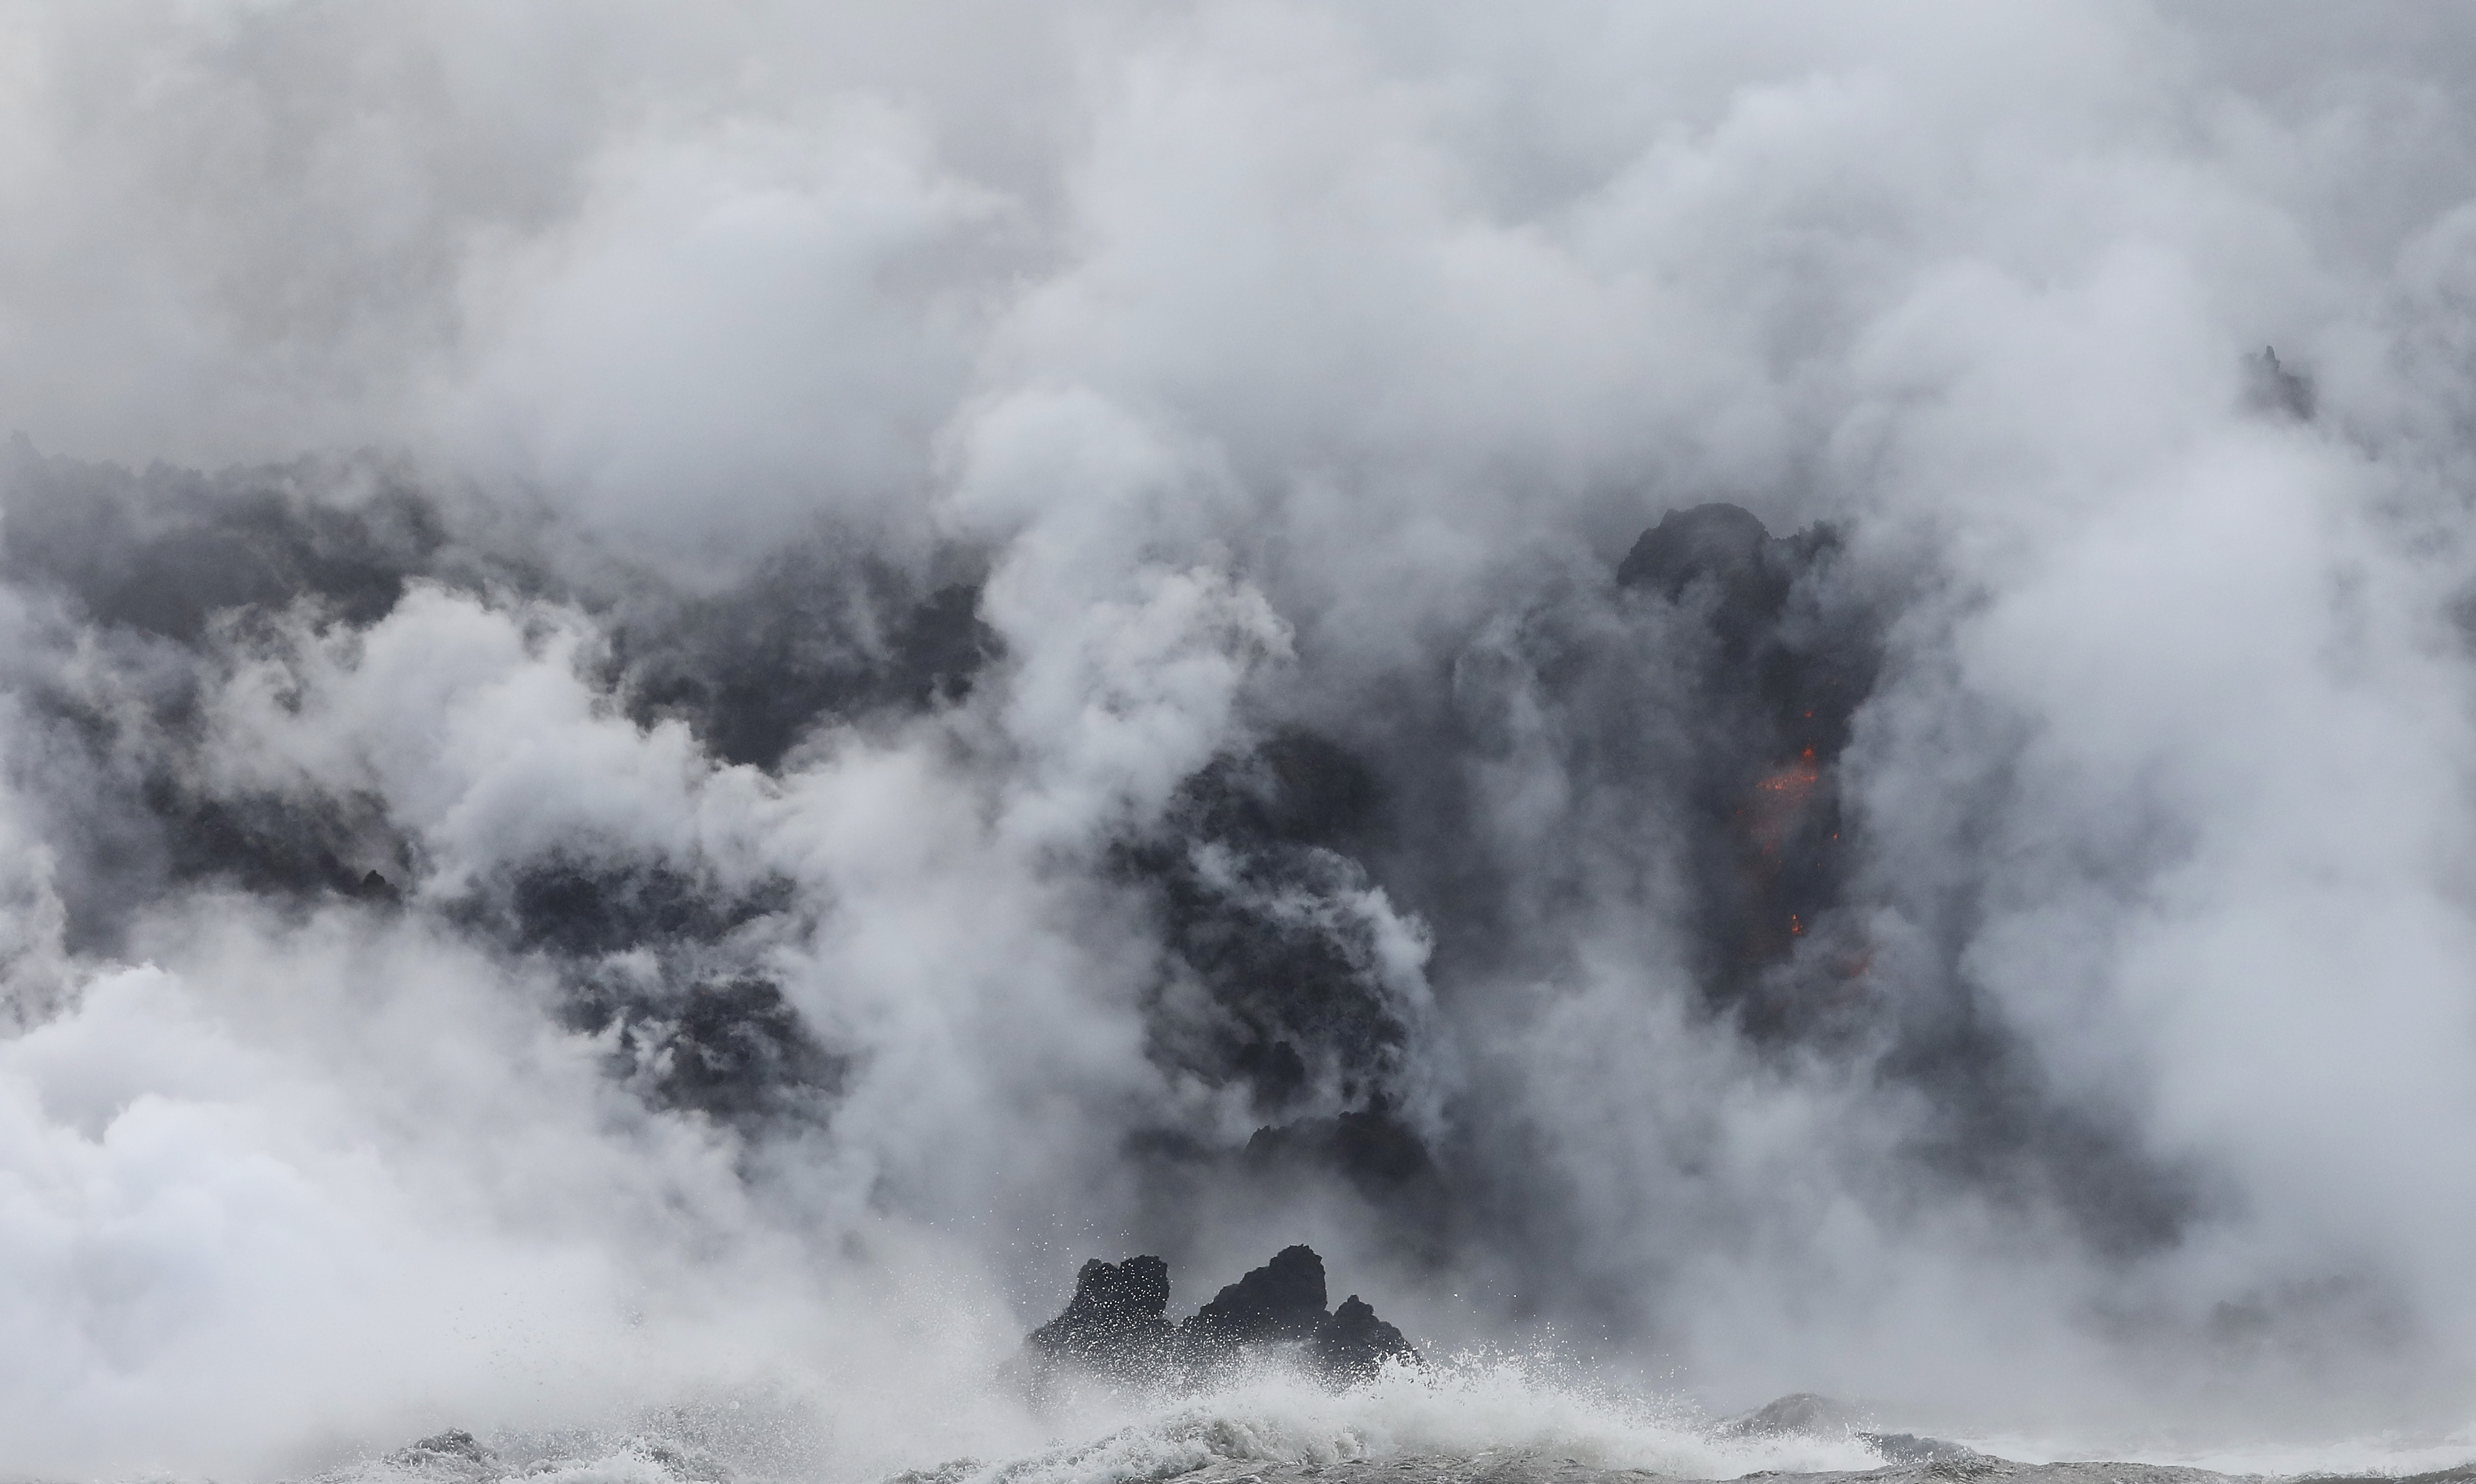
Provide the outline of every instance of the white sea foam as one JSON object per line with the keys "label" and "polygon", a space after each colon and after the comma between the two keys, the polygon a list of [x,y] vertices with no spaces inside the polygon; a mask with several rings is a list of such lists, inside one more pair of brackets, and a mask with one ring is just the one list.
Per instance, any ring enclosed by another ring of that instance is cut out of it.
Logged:
{"label": "white sea foam", "polygon": [[[1107,1393],[1070,1397],[1046,1417],[1051,1435],[1019,1434],[1020,1451],[1005,1451],[1005,1431],[978,1430],[978,1443],[1001,1445],[996,1456],[938,1456],[941,1446],[963,1435],[918,1427],[858,1432],[775,1397],[670,1409],[608,1430],[493,1436],[487,1462],[409,1448],[323,1472],[314,1484],[1152,1484],[1217,1466],[1539,1458],[1696,1479],[1877,1470],[1888,1461],[1863,1427],[1897,1428],[1896,1417],[1768,1436],[1737,1436],[1682,1395],[1627,1394],[1568,1375],[1554,1363],[1468,1353],[1423,1367],[1390,1363],[1374,1381],[1338,1392],[1284,1367],[1265,1364],[1212,1393],[1142,1398]],[[2442,1433],[2384,1433],[2278,1444],[2156,1436],[1961,1432],[1947,1440],[1987,1454],[2029,1464],[2095,1460],[2192,1468],[2261,1479],[2417,1474],[2476,1462],[2476,1427]],[[888,1470],[908,1448],[914,1462]]]}
{"label": "white sea foam", "polygon": [[1871,1469],[1883,1459],[1856,1435],[1721,1438],[1695,1405],[1678,1397],[1636,1397],[1543,1375],[1537,1367],[1502,1357],[1463,1356],[1427,1368],[1391,1364],[1371,1383],[1340,1392],[1269,1367],[1212,1394],[1178,1400],[1086,1441],[1063,1443],[1007,1460],[948,1466],[929,1472],[946,1484],[1142,1484],[1223,1462],[1330,1463],[1437,1455],[1536,1454],[1609,1469],[1637,1469],[1688,1477],[1731,1478],[1753,1472]]}
{"label": "white sea foam", "polygon": [[2476,1464],[2476,1425],[2444,1432],[2374,1432],[2328,1439],[2277,1441],[2097,1434],[1974,1434],[1953,1439],[1978,1451],[2030,1463],[2098,1459],[2201,1469],[2232,1475],[2277,1479],[2324,1477],[2408,1476]]}

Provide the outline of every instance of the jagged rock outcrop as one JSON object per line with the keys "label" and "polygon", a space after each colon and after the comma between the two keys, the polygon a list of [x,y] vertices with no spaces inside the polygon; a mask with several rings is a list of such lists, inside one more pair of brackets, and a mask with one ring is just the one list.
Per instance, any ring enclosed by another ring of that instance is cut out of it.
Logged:
{"label": "jagged rock outcrop", "polygon": [[1388,1357],[1417,1358],[1403,1335],[1354,1294],[1336,1311],[1327,1311],[1324,1261],[1312,1249],[1300,1244],[1284,1249],[1265,1266],[1246,1274],[1173,1329],[1164,1318],[1168,1290],[1167,1263],[1155,1256],[1136,1256],[1118,1264],[1087,1260],[1065,1312],[1026,1337],[1036,1386],[1045,1387],[1067,1366],[1113,1384],[1208,1384],[1254,1355],[1286,1353],[1327,1380],[1339,1385],[1372,1376]]}
{"label": "jagged rock outcrop", "polygon": [[1389,1356],[1415,1357],[1415,1352],[1399,1328],[1381,1320],[1357,1295],[1350,1295],[1316,1330],[1311,1348],[1318,1367],[1326,1376],[1338,1379],[1363,1379],[1373,1375]]}
{"label": "jagged rock outcrop", "polygon": [[1124,1378],[1157,1370],[1167,1359],[1174,1333],[1164,1315],[1169,1291],[1167,1263],[1157,1256],[1139,1255],[1115,1265],[1092,1258],[1078,1272],[1076,1291],[1063,1314],[1028,1335],[1027,1344],[1035,1356],[1050,1362],[1068,1362],[1102,1375]]}
{"label": "jagged rock outcrop", "polygon": [[1309,1248],[1300,1244],[1281,1250],[1264,1267],[1249,1272],[1237,1282],[1227,1286],[1178,1327],[1187,1349],[1200,1356],[1232,1353],[1244,1347],[1310,1340],[1327,1318],[1325,1271],[1321,1257]]}

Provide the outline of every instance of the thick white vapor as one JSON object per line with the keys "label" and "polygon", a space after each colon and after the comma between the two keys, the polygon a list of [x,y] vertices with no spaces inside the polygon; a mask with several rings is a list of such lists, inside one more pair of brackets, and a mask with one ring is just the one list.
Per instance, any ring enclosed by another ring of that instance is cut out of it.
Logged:
{"label": "thick white vapor", "polygon": [[[308,1472],[437,1429],[630,1428],[652,1408],[781,1401],[835,1477],[1029,1449],[1072,1424],[1026,1411],[1004,1366],[1081,1258],[1176,1243],[1181,1306],[1298,1239],[1431,1343],[1538,1334],[1733,1408],[1799,1387],[2049,1429],[2205,1415],[2228,1427],[2464,1424],[2476,1359],[2476,23],[2416,5],[1374,3],[738,5],[0,1],[0,1476]],[[1697,994],[1688,762],[1714,735],[1692,680],[1708,614],[1618,591],[1614,565],[1664,512],[1719,501],[1846,539],[1812,623],[1879,623],[1883,659],[1834,775],[1859,859],[1834,925],[1836,1039],[1764,1045]],[[1273,1115],[1181,1050],[1230,1023],[1143,884],[1171,856],[1195,892],[1338,949],[1389,1039],[1359,1067],[1309,1055],[1285,1119],[1331,1120],[1382,1094],[1469,1201],[1406,1238],[1335,1180],[1214,1182]],[[778,755],[736,758],[654,694],[653,661],[742,638],[747,591],[849,617],[851,652],[893,666],[903,605],[960,586],[982,649],[969,688],[814,707]],[[1279,880],[1193,830],[1197,777],[1300,731],[1333,739],[1389,780],[1396,855],[1297,845]],[[818,1056],[813,1117],[665,1104],[678,1052],[578,1008],[686,983],[772,985]],[[342,579],[268,598],[209,539],[232,465],[282,496],[252,521],[382,520],[412,489],[427,565],[367,613]],[[154,815],[218,841],[233,820],[316,818],[339,890],[279,893],[159,843]],[[693,923],[663,942],[542,949],[505,922],[554,867]]]}

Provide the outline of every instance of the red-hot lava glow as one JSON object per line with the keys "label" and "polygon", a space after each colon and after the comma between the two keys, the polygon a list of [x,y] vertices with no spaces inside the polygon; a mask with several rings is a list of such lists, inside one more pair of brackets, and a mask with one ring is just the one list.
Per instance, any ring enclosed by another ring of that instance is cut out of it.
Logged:
{"label": "red-hot lava glow", "polygon": [[1762,779],[1755,786],[1747,832],[1766,857],[1776,857],[1788,833],[1800,818],[1821,775],[1813,746],[1804,748],[1797,761]]}

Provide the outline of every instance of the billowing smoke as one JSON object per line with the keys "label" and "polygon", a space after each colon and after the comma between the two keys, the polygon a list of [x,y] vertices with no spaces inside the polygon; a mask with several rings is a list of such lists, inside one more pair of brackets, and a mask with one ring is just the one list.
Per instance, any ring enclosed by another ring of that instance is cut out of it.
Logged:
{"label": "billowing smoke", "polygon": [[1005,1363],[1089,1256],[1165,1255],[1186,1308],[1281,1247],[1307,1241],[1429,1352],[1513,1344],[1734,1407],[1804,1387],[1997,1425],[2459,1426],[2476,1368],[2476,814],[2470,785],[2476,452],[2476,23],[2416,5],[1178,5],[19,3],[0,8],[0,1472],[301,1472],[439,1427],[589,1428],[663,1407],[772,1418],[838,1478],[1040,1439]]}

